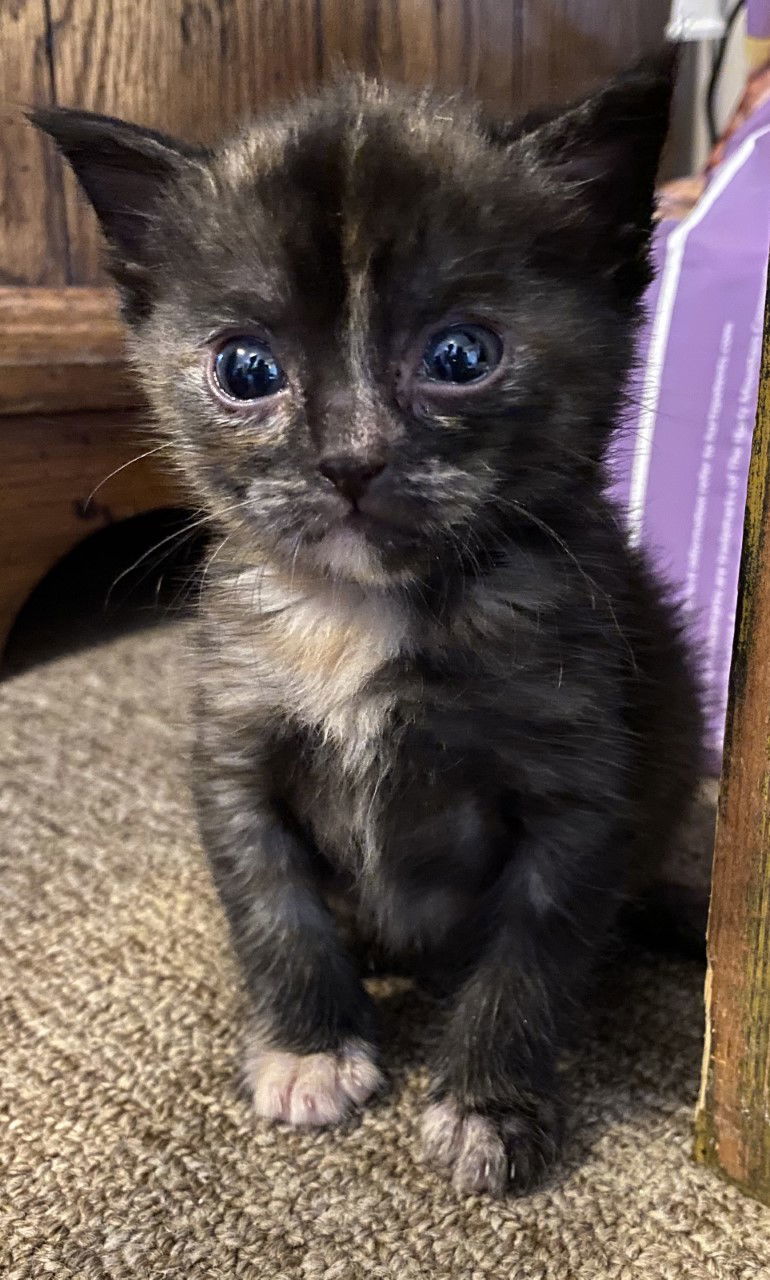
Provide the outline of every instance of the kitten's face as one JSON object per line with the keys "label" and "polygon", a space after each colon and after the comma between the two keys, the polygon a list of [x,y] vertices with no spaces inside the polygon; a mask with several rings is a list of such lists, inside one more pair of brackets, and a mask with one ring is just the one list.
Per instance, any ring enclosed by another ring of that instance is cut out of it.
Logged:
{"label": "kitten's face", "polygon": [[585,378],[586,361],[603,361],[601,325],[592,297],[528,261],[544,198],[525,171],[514,181],[507,158],[462,121],[431,124],[386,109],[356,118],[352,112],[306,120],[298,135],[279,126],[265,143],[258,133],[217,155],[167,217],[185,228],[184,245],[168,244],[175,270],[135,344],[141,370],[210,504],[248,528],[261,550],[335,574],[370,579],[421,571],[487,535],[515,497],[525,501],[533,481],[563,465],[570,472],[583,445],[579,418],[592,404],[596,385]]}
{"label": "kitten's face", "polygon": [[118,248],[113,263],[135,321],[134,355],[164,429],[194,487],[247,551],[369,583],[403,579],[483,555],[515,517],[597,469],[627,363],[635,302],[646,278],[643,255],[649,223],[652,178],[665,123],[668,87],[647,71],[644,91],[653,101],[634,118],[644,136],[642,192],[619,192],[629,143],[606,125],[616,105],[582,108],[531,133],[496,140],[457,105],[440,109],[369,86],[349,86],[208,153],[179,151],[150,137],[150,210],[126,211],[125,162],[108,213],[100,205],[104,173],[85,175],[60,135]]}

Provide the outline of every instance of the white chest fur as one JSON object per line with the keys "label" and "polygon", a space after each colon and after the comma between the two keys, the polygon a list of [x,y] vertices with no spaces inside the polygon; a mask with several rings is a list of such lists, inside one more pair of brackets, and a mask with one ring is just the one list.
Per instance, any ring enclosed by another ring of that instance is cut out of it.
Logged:
{"label": "white chest fur", "polygon": [[293,579],[271,573],[250,572],[239,575],[236,590],[252,621],[245,655],[263,696],[307,727],[319,731],[338,746],[348,767],[359,770],[369,764],[391,702],[387,693],[366,687],[372,676],[408,645],[408,621],[402,602],[383,592],[351,585]]}

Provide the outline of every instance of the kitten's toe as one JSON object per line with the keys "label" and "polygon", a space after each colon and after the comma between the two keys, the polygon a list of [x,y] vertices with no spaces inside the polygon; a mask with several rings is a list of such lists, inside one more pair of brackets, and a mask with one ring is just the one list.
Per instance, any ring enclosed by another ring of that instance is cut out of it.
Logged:
{"label": "kitten's toe", "polygon": [[259,1116],[296,1125],[330,1125],[343,1120],[353,1107],[362,1105],[383,1083],[383,1078],[374,1060],[373,1050],[362,1042],[350,1042],[337,1054],[325,1053],[302,1055],[252,1046],[247,1054],[245,1068],[246,1080],[252,1094],[254,1109]]}
{"label": "kitten's toe", "polygon": [[545,1099],[525,1111],[513,1108],[491,1116],[474,1111],[463,1111],[455,1099],[448,1097],[426,1109],[422,1127],[422,1155],[428,1163],[447,1172],[457,1193],[501,1195],[509,1188],[518,1192],[530,1190],[541,1182],[559,1151],[560,1121],[558,1106]]}
{"label": "kitten's toe", "polygon": [[462,1113],[454,1099],[448,1098],[427,1108],[422,1125],[422,1155],[428,1163],[447,1172],[456,1190],[462,1194],[484,1194],[501,1195],[508,1184],[508,1160],[505,1147],[492,1121],[476,1113]]}
{"label": "kitten's toe", "polygon": [[463,1123],[462,1137],[452,1173],[452,1185],[459,1194],[487,1194],[498,1196],[503,1194],[508,1184],[509,1172],[509,1161],[504,1143],[493,1122],[485,1117],[472,1113],[466,1117]]}
{"label": "kitten's toe", "polygon": [[423,1160],[437,1168],[448,1168],[453,1165],[460,1147],[463,1125],[463,1118],[459,1108],[453,1098],[449,1097],[428,1107],[423,1116],[421,1131],[421,1147]]}

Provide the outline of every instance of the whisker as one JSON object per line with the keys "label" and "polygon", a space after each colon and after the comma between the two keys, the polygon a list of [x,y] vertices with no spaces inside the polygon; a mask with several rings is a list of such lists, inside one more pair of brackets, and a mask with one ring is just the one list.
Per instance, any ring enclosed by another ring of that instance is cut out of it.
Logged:
{"label": "whisker", "polygon": [[144,573],[131,585],[130,590],[135,590],[144,583],[151,572],[166,561],[178,548],[182,546],[192,538],[197,524],[194,528],[177,530],[145,551],[142,556],[112,581],[104,602],[104,610],[109,608],[113,591],[119,584],[123,577],[128,575],[163,546],[170,544],[167,550],[148,563]]}
{"label": "whisker", "polygon": [[163,450],[171,447],[170,443],[163,443],[133,458],[117,467],[100,481],[89,494],[83,505],[83,515],[87,514],[89,506],[94,497],[105,484],[114,477],[129,467],[142,460],[152,456]]}
{"label": "whisker", "polygon": [[201,575],[199,582],[198,597],[199,601],[205,586],[206,579],[214,563],[221,552],[234,535],[235,530],[231,530],[220,542],[212,554],[208,559]]}
{"label": "whisker", "polygon": [[[200,564],[195,565],[179,584],[173,599],[166,607],[164,611],[164,616],[168,616],[176,611],[178,605],[187,603],[194,587],[198,586],[198,601],[200,601],[200,595],[204,579],[210,565],[229,538],[233,536],[232,531],[219,545],[204,569],[202,577],[199,579]],[[188,541],[193,535],[194,530],[187,534]],[[171,550],[166,555],[173,554]]]}
{"label": "whisker", "polygon": [[563,552],[574,565],[590,589],[592,609],[596,606],[596,592],[603,597],[617,633],[629,653],[634,673],[639,674],[632,646],[619,624],[611,597],[587,572],[566,542],[560,537],[552,527],[538,517],[521,503],[509,497],[506,502],[544,532]]}
{"label": "whisker", "polygon": [[105,599],[105,608],[109,607],[113,591],[125,577],[136,569],[150,556],[166,545],[190,535],[197,529],[217,519],[221,516],[239,508],[243,504],[239,502],[221,511],[206,514],[200,519],[194,521],[181,530],[176,530],[162,539],[140,555],[136,560],[119,574],[113,581]]}

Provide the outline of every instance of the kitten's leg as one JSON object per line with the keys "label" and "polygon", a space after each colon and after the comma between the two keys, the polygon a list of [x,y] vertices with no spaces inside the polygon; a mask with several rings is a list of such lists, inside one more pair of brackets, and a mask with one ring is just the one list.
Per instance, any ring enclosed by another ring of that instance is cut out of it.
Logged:
{"label": "kitten's leg", "polygon": [[423,1155],[433,1164],[446,1170],[459,1192],[501,1194],[509,1184],[521,1191],[538,1183],[559,1151],[562,1122],[556,1067],[568,1019],[584,992],[594,958],[621,903],[612,849],[619,834],[599,815],[571,814],[557,825],[552,822],[519,850],[503,884],[497,886],[488,931],[477,964],[452,999],[435,1062],[431,1104],[424,1118],[422,1135]]}
{"label": "kitten's leg", "polygon": [[257,1114],[290,1123],[325,1124],[340,1120],[354,1106],[363,1103],[382,1083],[373,1045],[373,1010],[315,884],[311,851],[266,796],[257,765],[239,756],[200,748],[196,758],[195,789],[203,840],[253,1007],[253,1026],[244,1063]]}

